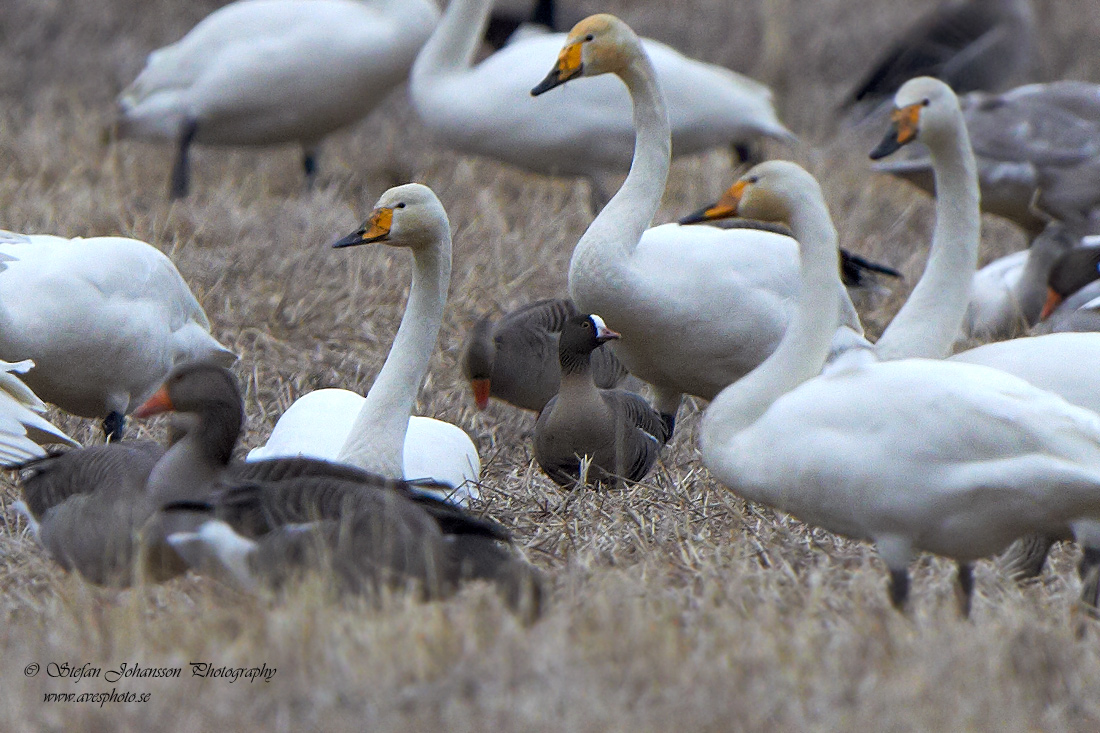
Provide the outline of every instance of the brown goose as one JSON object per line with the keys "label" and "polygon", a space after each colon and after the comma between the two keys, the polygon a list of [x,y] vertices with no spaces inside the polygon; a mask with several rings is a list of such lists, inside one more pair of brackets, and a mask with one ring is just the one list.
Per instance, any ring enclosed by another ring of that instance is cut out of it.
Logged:
{"label": "brown goose", "polygon": [[600,317],[594,314],[575,316],[566,321],[561,333],[559,357],[562,376],[560,393],[547,404],[535,425],[533,453],[541,468],[556,482],[562,485],[574,483],[580,476],[582,457],[590,458],[589,479],[615,483],[641,480],[649,471],[670,434],[670,428],[659,413],[639,395],[622,390],[601,390],[594,383],[591,366],[592,354],[608,341],[619,338],[619,334],[608,329]]}
{"label": "brown goose", "polygon": [[[494,323],[490,318],[484,317],[475,324],[467,340],[463,358],[463,373],[470,383],[478,409],[485,409],[491,396],[521,408],[539,412],[559,390],[561,374],[557,357],[560,332],[567,319],[579,313],[570,299],[545,299],[528,304],[510,312]],[[610,349],[600,349],[592,355],[591,372],[596,385],[601,388],[615,388],[630,375]]]}
{"label": "brown goose", "polygon": [[878,102],[891,97],[909,79],[921,76],[931,76],[943,80],[958,93],[980,90],[996,91],[1008,86],[1029,70],[1034,42],[1035,22],[1030,0],[947,0],[918,20],[890,45],[845,101],[845,107],[866,100]]}
{"label": "brown goose", "polygon": [[222,368],[191,364],[174,372],[163,388],[138,411],[143,416],[170,411],[180,412],[190,429],[152,469],[145,490],[165,500],[145,531],[147,536],[160,537],[193,568],[218,570],[249,589],[264,583],[279,585],[307,569],[327,564],[339,589],[353,591],[369,590],[381,585],[416,585],[430,598],[448,595],[466,579],[483,578],[495,582],[507,600],[526,613],[537,611],[542,588],[537,571],[496,542],[509,539],[504,528],[430,496],[421,495],[406,481],[386,479],[354,468],[301,457],[231,465],[228,461],[241,429],[241,397],[234,377]]}

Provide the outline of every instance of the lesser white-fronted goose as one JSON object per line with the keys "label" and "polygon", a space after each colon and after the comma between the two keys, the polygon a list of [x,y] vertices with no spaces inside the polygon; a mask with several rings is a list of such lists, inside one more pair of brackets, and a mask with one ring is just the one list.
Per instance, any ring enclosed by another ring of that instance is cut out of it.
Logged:
{"label": "lesser white-fronted goose", "polygon": [[1035,22],[1030,0],[947,0],[922,17],[892,42],[844,102],[847,106],[864,100],[877,102],[890,97],[909,79],[926,75],[941,79],[959,93],[981,90],[997,91],[1025,79],[1020,78],[1028,73],[1034,46]]}
{"label": "lesser white-fronted goose", "polygon": [[706,409],[701,432],[701,450],[706,466],[724,484],[745,498],[770,505],[808,522],[850,537],[871,541],[891,572],[890,597],[899,608],[906,602],[909,587],[908,564],[914,551],[922,550],[954,558],[958,562],[962,609],[968,611],[973,585],[971,562],[999,551],[1024,533],[1070,528],[1085,550],[1082,566],[1085,602],[1096,606],[1100,565],[1100,417],[1011,375],[982,366],[930,359],[870,361],[819,377],[836,323],[836,234],[816,180],[795,164],[774,161],[756,166],[743,177],[732,206],[745,217],[788,221],[801,247],[803,284],[797,314],[771,359],[717,396]]}
{"label": "lesser white-fronted goose", "polygon": [[[1022,86],[999,95],[976,93],[963,96],[960,101],[978,164],[982,210],[1005,218],[1023,228],[1032,238],[1042,231],[1051,216],[1069,226],[1076,236],[1100,232],[1100,85],[1077,81],[1060,81]],[[929,158],[916,148],[909,159],[877,162],[874,169],[902,177],[931,194],[934,190]]]}
{"label": "lesser white-fronted goose", "polygon": [[365,398],[348,390],[323,389],[299,397],[279,419],[265,445],[251,451],[247,460],[301,456],[346,463],[389,478],[428,479],[451,487],[451,497],[460,503],[478,495],[476,484],[480,473],[480,461],[475,444],[461,428],[443,421],[410,415],[437,341],[448,291],[451,269],[451,231],[445,210],[432,190],[420,184],[405,184],[382,193],[371,215],[361,228],[336,243],[336,247],[381,243],[408,249],[412,254],[413,272],[408,304],[386,360]]}
{"label": "lesser white-fronted goose", "polygon": [[[516,39],[476,65],[470,66],[492,6],[492,0],[453,0],[414,64],[410,79],[410,94],[419,117],[443,144],[466,154],[484,155],[541,174],[583,176],[592,180],[597,204],[606,200],[600,181],[605,174],[621,174],[630,166],[634,135],[629,98],[611,78],[589,80],[552,100],[533,99],[528,93],[532,78],[538,78],[552,63],[566,37],[558,32]],[[688,58],[665,44],[647,39],[641,42],[654,63],[654,75],[667,94],[674,154],[690,154],[720,146],[745,145],[761,137],[791,140],[794,136],[778,121],[769,87],[721,67]]]}
{"label": "lesser white-fronted goose", "polygon": [[229,365],[237,358],[211,335],[208,318],[172,262],[156,248],[139,240],[120,237],[73,238],[0,232],[0,359],[32,359],[36,367],[25,375],[26,384],[42,399],[78,416],[103,418],[107,437],[117,439],[123,434],[124,415],[142,403],[156,389],[176,364],[191,360],[210,360]]}
{"label": "lesser white-fronted goose", "polygon": [[[709,399],[765,359],[780,339],[791,311],[790,299],[797,291],[797,248],[793,239],[771,232],[748,229],[735,231],[667,224],[648,229],[663,194],[670,161],[670,128],[662,88],[644,45],[627,25],[613,16],[597,15],[580,22],[569,34],[554,69],[532,92],[539,94],[582,77],[615,74],[625,82],[634,103],[634,123],[637,131],[634,161],[622,187],[597,216],[576,245],[570,262],[569,287],[571,298],[581,312],[600,314],[623,338],[613,344],[615,353],[632,374],[656,389],[656,406],[671,424],[684,392]],[[841,285],[837,295],[851,327],[861,331],[855,311]],[[773,246],[786,250],[776,265],[761,262],[758,252]],[[572,99],[568,89],[548,99],[547,121],[552,119],[554,103]]]}
{"label": "lesser white-fronted goose", "polygon": [[[545,299],[522,306],[506,314],[495,322],[487,316],[480,319],[471,330],[465,345],[462,364],[464,376],[470,383],[478,409],[485,409],[491,396],[524,409],[539,412],[559,390],[561,371],[558,361],[558,346],[560,333],[568,319],[578,314],[573,301],[566,299]],[[599,349],[592,354],[591,375],[597,387],[607,389],[616,387],[630,375],[609,349]]]}
{"label": "lesser white-fronted goose", "polygon": [[609,329],[599,315],[582,315],[570,317],[562,328],[559,347],[561,381],[559,393],[547,403],[536,422],[533,441],[533,453],[538,464],[555,482],[564,485],[576,482],[581,475],[581,461],[588,460],[588,480],[618,484],[623,481],[639,482],[650,470],[671,432],[659,413],[637,394],[623,390],[601,389],[593,382],[592,356],[605,342],[619,338],[619,334]]}
{"label": "lesser white-fronted goose", "polygon": [[368,2],[347,0],[249,0],[231,3],[211,13],[176,43],[152,52],[142,72],[119,96],[120,117],[119,130],[124,137],[175,141],[178,152],[171,177],[170,196],[186,196],[189,185],[188,152],[192,143],[219,145],[267,145],[296,142],[302,146],[306,177],[314,178],[316,148],[325,136],[362,118],[406,77],[417,53],[438,22],[439,10],[434,0],[376,0]]}

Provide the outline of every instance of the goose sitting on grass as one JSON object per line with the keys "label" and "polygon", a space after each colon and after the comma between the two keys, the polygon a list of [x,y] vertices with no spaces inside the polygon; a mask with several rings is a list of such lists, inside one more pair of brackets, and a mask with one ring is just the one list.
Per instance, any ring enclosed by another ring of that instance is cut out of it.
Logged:
{"label": "goose sitting on grass", "polygon": [[[604,343],[619,338],[619,334],[609,329],[597,314],[570,317],[562,328],[559,349],[561,384],[559,393],[545,405],[535,425],[533,450],[536,461],[552,480],[562,485],[572,484],[580,478],[617,484],[623,481],[638,482],[647,475],[668,438],[668,429],[661,416],[640,395],[623,390],[601,389],[594,382],[591,359]],[[585,462],[588,466],[586,477],[581,475]]]}

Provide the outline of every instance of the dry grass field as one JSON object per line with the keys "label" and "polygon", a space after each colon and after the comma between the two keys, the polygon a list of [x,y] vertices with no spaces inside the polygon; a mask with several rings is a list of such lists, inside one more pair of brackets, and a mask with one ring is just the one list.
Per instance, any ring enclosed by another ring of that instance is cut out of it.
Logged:
{"label": "dry grass field", "polygon": [[[121,592],[98,589],[55,568],[7,509],[19,492],[8,478],[0,489],[0,730],[545,731],[896,730],[1100,731],[1100,626],[1076,612],[1075,549],[1059,549],[1042,580],[1021,588],[1006,580],[990,562],[978,566],[974,613],[965,621],[954,611],[952,564],[927,557],[914,565],[913,608],[905,617],[888,606],[885,569],[869,549],[744,502],[724,490],[702,467],[696,446],[698,407],[681,412],[681,427],[650,479],[624,492],[562,491],[539,473],[527,447],[534,417],[499,404],[478,415],[456,366],[465,331],[479,314],[565,293],[567,259],[590,218],[586,183],[542,179],[442,150],[419,125],[402,91],[323,148],[319,187],[303,191],[296,150],[196,150],[193,197],[173,204],[165,200],[170,146],[109,140],[114,95],[138,72],[148,51],[175,40],[220,3],[215,0],[4,0],[0,5],[0,229],[67,235],[123,234],[149,241],[171,255],[209,314],[218,338],[242,354],[236,370],[247,392],[247,448],[261,442],[292,399],[319,386],[367,390],[384,357],[403,311],[410,271],[405,255],[381,247],[334,251],[326,245],[355,228],[384,188],[413,179],[431,185],[447,207],[455,234],[455,269],[441,340],[418,405],[419,413],[458,422],[478,440],[485,467],[482,512],[510,526],[521,551],[551,579],[547,616],[528,629],[517,623],[488,588],[470,587],[449,602],[418,604],[403,596],[333,601],[315,584],[275,597],[249,598],[201,577]],[[820,177],[846,247],[904,270],[908,282],[865,318],[869,332],[879,333],[923,267],[933,219],[927,196],[869,172],[866,157],[882,128],[840,131],[832,110],[889,34],[915,12],[910,0],[683,0],[675,5],[637,0],[573,0],[578,12],[615,11],[642,32],[775,84],[781,113],[803,143],[770,153],[794,158]],[[1100,11],[1093,0],[1036,0],[1043,36],[1036,77],[1100,80]],[[670,220],[717,195],[734,176],[724,152],[676,162],[658,222]],[[117,669],[121,664],[182,668],[181,679],[58,679],[46,673],[49,663]],[[269,682],[192,677],[190,663],[277,669]],[[46,692],[110,692],[148,694],[145,703],[44,703]],[[1024,246],[1022,234],[987,217],[982,261]],[[84,441],[100,440],[97,426],[54,413],[58,423]],[[762,49],[764,34],[787,43]],[[162,437],[158,423],[140,433]]]}

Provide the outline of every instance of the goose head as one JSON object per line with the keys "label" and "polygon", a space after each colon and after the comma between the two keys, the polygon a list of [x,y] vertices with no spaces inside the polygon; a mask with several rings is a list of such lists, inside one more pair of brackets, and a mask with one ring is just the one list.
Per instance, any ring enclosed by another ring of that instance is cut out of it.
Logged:
{"label": "goose head", "polygon": [[543,81],[530,91],[534,97],[578,77],[620,72],[630,65],[632,58],[641,48],[640,40],[630,27],[613,15],[597,14],[580,21],[569,33],[558,57],[556,64]]}
{"label": "goose head", "polygon": [[790,226],[795,203],[807,197],[808,193],[815,191],[820,195],[820,189],[815,179],[801,167],[788,161],[775,160],[759,164],[748,171],[721,196],[718,201],[680,219],[679,224],[689,224],[731,217],[737,217]]}
{"label": "goose head", "polygon": [[162,386],[132,414],[139,419],[167,412],[174,412],[173,430],[183,432],[197,431],[205,441],[210,442],[212,452],[227,463],[240,433],[244,420],[243,402],[236,378],[230,371],[216,364],[199,362],[181,365],[172,371]]}
{"label": "goose head", "polygon": [[563,374],[575,371],[588,364],[591,353],[608,341],[620,338],[620,334],[608,328],[601,317],[595,314],[573,316],[562,327],[559,343],[559,359]]}
{"label": "goose head", "polygon": [[933,147],[940,136],[951,135],[956,129],[956,120],[962,115],[957,97],[949,86],[940,80],[929,77],[918,77],[907,82],[896,92],[890,127],[881,143],[870,154],[871,159],[877,160],[891,154],[903,146],[918,139]]}
{"label": "goose head", "polygon": [[392,188],[383,193],[376,203],[372,213],[359,229],[333,244],[335,248],[377,243],[408,247],[414,250],[436,246],[439,241],[449,236],[449,222],[442,204],[431,189],[421,184],[411,183]]}
{"label": "goose head", "polygon": [[1045,320],[1056,310],[1063,300],[1089,284],[1100,278],[1100,246],[1082,246],[1070,250],[1057,259],[1048,276],[1048,286],[1047,299],[1040,316],[1040,320]]}
{"label": "goose head", "polygon": [[466,379],[470,382],[478,410],[483,410],[487,407],[491,390],[491,378],[495,361],[496,347],[492,332],[493,323],[487,316],[477,322],[471,331],[463,359],[463,369]]}

